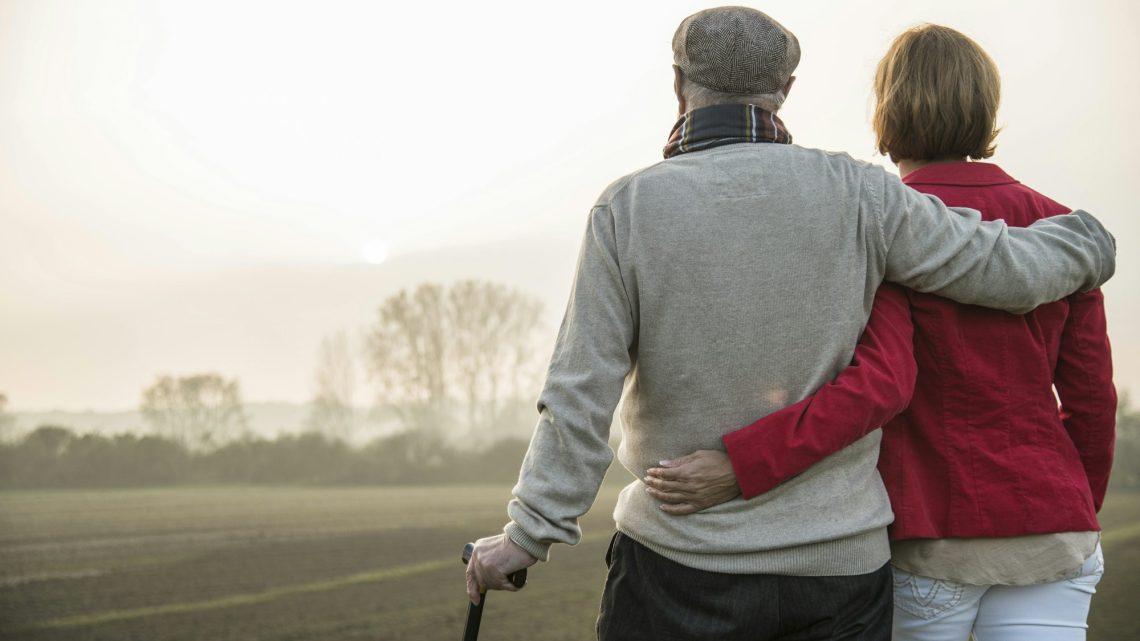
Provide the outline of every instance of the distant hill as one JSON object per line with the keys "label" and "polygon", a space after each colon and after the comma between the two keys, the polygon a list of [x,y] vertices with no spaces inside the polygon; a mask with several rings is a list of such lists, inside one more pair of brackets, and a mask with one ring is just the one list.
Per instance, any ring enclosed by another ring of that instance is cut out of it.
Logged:
{"label": "distant hill", "polygon": [[[3,438],[20,438],[41,425],[57,425],[77,433],[97,433],[104,436],[110,436],[125,432],[142,433],[150,432],[142,415],[135,409],[117,412],[70,412],[55,409],[47,412],[13,412],[15,426]],[[306,431],[309,412],[309,404],[270,400],[270,403],[246,403],[244,407],[251,435],[271,439],[281,435]],[[516,404],[518,412],[505,414],[502,422],[497,423],[493,429],[482,428],[476,433],[468,433],[458,424],[450,433],[454,445],[463,448],[490,444],[499,439],[510,438],[529,439],[537,418],[534,401],[529,398],[503,402]],[[370,408],[357,407],[357,423],[351,440],[353,444],[362,445],[377,437],[387,436],[401,429],[398,422],[390,413],[378,418]],[[610,442],[616,447],[622,433],[616,413],[610,431]]]}
{"label": "distant hill", "polygon": [[[148,431],[145,421],[137,410],[107,412],[85,411],[15,412],[15,435],[21,435],[42,425],[56,425],[69,428],[78,433],[95,433],[107,435],[125,432],[143,433]],[[251,433],[271,438],[279,434],[301,431],[309,412],[307,404],[283,402],[246,403],[244,407],[249,423]]]}
{"label": "distant hill", "polygon": [[[138,410],[111,411],[54,411],[15,412],[11,414],[15,419],[14,428],[4,437],[19,438],[42,425],[53,425],[67,428],[78,434],[93,433],[107,436],[123,433],[149,433],[148,427]],[[256,402],[244,404],[249,430],[254,435],[271,439],[281,435],[305,431],[309,410],[308,404],[284,402]],[[490,443],[503,438],[529,439],[537,417],[532,400],[515,401],[521,403],[520,412],[489,430],[483,429],[473,435],[460,431],[451,433],[459,447]],[[361,445],[377,437],[391,434],[400,428],[390,414],[384,419],[377,419],[370,409],[357,407],[357,422],[352,442]],[[616,413],[611,428],[611,443],[615,446],[620,440],[620,425]]]}

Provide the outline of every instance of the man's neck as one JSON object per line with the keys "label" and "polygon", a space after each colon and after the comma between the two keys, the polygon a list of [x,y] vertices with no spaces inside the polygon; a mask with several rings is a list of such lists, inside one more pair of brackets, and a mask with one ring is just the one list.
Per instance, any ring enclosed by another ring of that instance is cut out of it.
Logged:
{"label": "man's neck", "polygon": [[[721,102],[715,102],[707,104],[693,103],[678,104],[677,118],[680,118],[692,111],[703,108],[726,104],[743,105],[748,103],[741,103],[731,102],[727,103]],[[756,105],[771,114],[778,114],[779,110],[768,109],[768,106],[761,104]]]}
{"label": "man's neck", "polygon": [[913,160],[905,159],[901,160],[897,163],[900,173],[900,175],[904,177],[916,170],[928,165],[935,164],[940,164],[965,161],[966,157],[960,157],[956,158],[947,158],[932,160]]}

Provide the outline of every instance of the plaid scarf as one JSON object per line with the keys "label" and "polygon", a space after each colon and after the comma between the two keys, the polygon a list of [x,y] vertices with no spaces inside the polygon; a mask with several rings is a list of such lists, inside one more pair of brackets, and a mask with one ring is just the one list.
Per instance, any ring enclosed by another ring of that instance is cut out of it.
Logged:
{"label": "plaid scarf", "polygon": [[744,142],[770,142],[790,144],[793,138],[776,115],[755,105],[747,104],[718,104],[689,111],[680,118],[673,127],[667,144],[664,149],[664,157],[668,158],[682,153],[701,150],[723,145]]}

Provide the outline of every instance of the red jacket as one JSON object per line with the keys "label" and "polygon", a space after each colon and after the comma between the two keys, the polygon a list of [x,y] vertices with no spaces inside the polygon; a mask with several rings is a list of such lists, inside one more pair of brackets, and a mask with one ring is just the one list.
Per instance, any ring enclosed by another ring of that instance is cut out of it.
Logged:
{"label": "red jacket", "polygon": [[[758,496],[883,425],[879,466],[896,518],[889,531],[892,539],[1011,536],[1054,532],[1100,530],[1096,515],[1103,501],[1113,454],[1116,400],[1102,296],[1099,289],[1045,305],[1023,316],[967,305],[885,284],[877,294],[868,325],[854,353],[853,364],[815,394],[722,438],[746,499]],[[1012,226],[1027,226],[1037,219],[1070,211],[1011,178],[995,164],[971,162],[930,164],[907,175],[903,181],[914,189],[940,197],[947,205],[977,208],[986,220],[1002,219]]]}

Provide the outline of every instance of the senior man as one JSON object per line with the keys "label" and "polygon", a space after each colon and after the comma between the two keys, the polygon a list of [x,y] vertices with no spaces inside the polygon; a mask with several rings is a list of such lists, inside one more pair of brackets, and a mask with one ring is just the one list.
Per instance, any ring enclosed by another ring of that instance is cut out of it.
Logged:
{"label": "senior man", "polygon": [[[1115,269],[1115,242],[1098,222],[1084,211],[1051,218],[1021,229],[981,221],[978,211],[946,208],[938,199],[915,192],[879,167],[838,154],[795,146],[776,113],[792,86],[800,48],[794,35],[766,14],[740,6],[705,10],[685,19],[674,34],[675,84],[680,116],[669,137],[664,161],[621,178],[605,189],[589,213],[570,298],[538,405],[540,416],[513,493],[503,534],[479,540],[468,568],[468,592],[477,601],[480,589],[513,589],[505,575],[547,558],[551,544],[579,542],[578,518],[590,508],[612,456],[607,440],[613,413],[623,392],[621,463],[640,479],[659,462],[697,450],[719,448],[724,433],[808,395],[832,378],[849,362],[881,281],[887,280],[963,302],[1019,312],[1104,283]],[[891,624],[891,581],[886,527],[893,517],[876,465],[880,433],[874,432],[756,500],[735,499],[688,516],[664,513],[639,479],[623,489],[614,513],[617,528],[606,555],[609,570],[597,625],[599,639],[889,639]]]}

